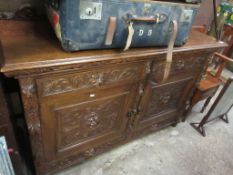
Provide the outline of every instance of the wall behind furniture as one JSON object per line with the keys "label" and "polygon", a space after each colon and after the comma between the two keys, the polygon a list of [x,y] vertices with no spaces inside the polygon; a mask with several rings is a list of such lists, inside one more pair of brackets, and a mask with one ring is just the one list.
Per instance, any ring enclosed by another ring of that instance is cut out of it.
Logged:
{"label": "wall behind furniture", "polygon": [[[202,3],[200,8],[198,14],[194,23],[195,26],[201,26],[205,25],[207,28],[208,29],[209,29],[211,25],[214,18],[213,4],[213,0],[202,0]],[[222,0],[217,0],[215,1],[219,4],[221,1]]]}
{"label": "wall behind furniture", "polygon": [[26,18],[35,18],[35,16],[43,16],[44,13],[43,0],[0,0],[0,18],[3,19],[8,19],[15,18],[15,16],[17,15],[19,17],[16,17],[17,18],[24,15],[27,15]]}
{"label": "wall behind furniture", "polygon": [[[31,7],[32,11],[36,13],[36,15],[42,16],[44,13],[43,0],[0,0],[0,18],[13,18],[15,13],[20,11],[21,10],[26,7]],[[196,25],[198,26],[205,25],[208,27],[210,26],[213,19],[213,0],[202,0],[202,4],[196,19],[195,24]],[[32,15],[28,9],[27,11],[23,13],[28,13],[28,16]],[[221,0],[217,0],[218,4]]]}

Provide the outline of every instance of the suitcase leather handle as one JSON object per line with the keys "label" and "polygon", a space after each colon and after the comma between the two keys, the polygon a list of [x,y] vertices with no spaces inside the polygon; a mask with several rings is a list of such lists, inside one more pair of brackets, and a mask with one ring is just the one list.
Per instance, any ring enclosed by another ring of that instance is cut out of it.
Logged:
{"label": "suitcase leather handle", "polygon": [[167,80],[169,77],[171,69],[172,62],[173,60],[173,50],[175,42],[177,35],[178,29],[178,25],[177,21],[173,20],[172,23],[172,34],[168,45],[168,49],[167,53],[166,60],[165,68],[163,78],[163,82]]}
{"label": "suitcase leather handle", "polygon": [[164,14],[160,13],[158,13],[153,17],[136,17],[132,15],[128,14],[128,20],[129,24],[131,22],[142,22],[157,23],[162,23],[168,19],[168,16]]}
{"label": "suitcase leather handle", "polygon": [[[165,67],[163,76],[163,80],[161,81],[165,82],[169,77],[171,69],[171,67],[173,59],[173,50],[174,46],[178,31],[178,25],[177,21],[173,20],[172,22],[171,20],[172,28],[172,32],[170,40],[168,45],[168,49],[166,59]],[[124,50],[125,51],[129,49],[132,42],[133,34],[134,36],[133,22],[130,22],[129,26],[128,27],[129,32],[128,36]]]}
{"label": "suitcase leather handle", "polygon": [[106,45],[112,45],[112,43],[116,29],[117,22],[117,18],[115,17],[110,17],[109,19],[109,23],[106,35],[105,44]]}
{"label": "suitcase leather handle", "polygon": [[134,29],[133,26],[134,22],[146,22],[155,23],[157,24],[162,23],[166,20],[168,19],[167,15],[158,13],[154,16],[156,17],[136,17],[130,14],[127,14],[127,21],[129,25],[128,26],[128,35],[126,43],[124,50],[125,51],[129,49],[131,45],[134,33]]}
{"label": "suitcase leather handle", "polygon": [[131,45],[134,33],[133,22],[130,22],[129,26],[128,27],[128,35],[126,43],[124,50],[125,51],[129,49]]}

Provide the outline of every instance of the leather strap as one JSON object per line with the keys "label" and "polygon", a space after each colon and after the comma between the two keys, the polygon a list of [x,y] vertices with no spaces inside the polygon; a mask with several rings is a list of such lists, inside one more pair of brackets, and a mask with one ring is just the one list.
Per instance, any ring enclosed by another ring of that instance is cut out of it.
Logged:
{"label": "leather strap", "polygon": [[116,28],[117,18],[115,17],[110,17],[109,20],[108,28],[106,37],[105,41],[105,45],[112,45],[113,38],[115,33]]}
{"label": "leather strap", "polygon": [[178,26],[177,21],[173,20],[172,23],[172,36],[169,42],[167,55],[166,58],[165,70],[164,71],[163,81],[166,81],[168,78],[170,74],[171,67],[173,58],[173,50],[177,34],[178,30]]}
{"label": "leather strap", "polygon": [[130,22],[128,28],[128,35],[126,43],[124,50],[125,51],[129,49],[131,45],[134,33],[133,24],[133,22]]}

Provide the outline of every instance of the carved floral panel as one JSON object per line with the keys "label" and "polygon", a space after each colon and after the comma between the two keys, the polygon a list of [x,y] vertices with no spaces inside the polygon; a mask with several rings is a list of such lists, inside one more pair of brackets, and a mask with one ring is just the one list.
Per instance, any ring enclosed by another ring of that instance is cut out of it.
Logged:
{"label": "carved floral panel", "polygon": [[43,96],[47,96],[65,92],[92,87],[99,86],[115,82],[126,80],[134,81],[140,78],[140,67],[135,65],[136,66],[122,68],[122,67],[104,70],[100,70],[87,72],[71,74],[56,77],[50,78],[46,78],[39,80],[39,86],[40,92]]}
{"label": "carved floral panel", "polygon": [[61,109],[56,109],[56,115],[58,122],[58,149],[62,149],[82,142],[94,137],[96,137],[105,134],[118,128],[120,117],[119,113],[121,112],[122,105],[124,105],[124,95],[116,98],[101,100],[97,102],[96,101],[69,106]]}
{"label": "carved floral panel", "polygon": [[188,82],[186,81],[181,81],[183,82],[169,84],[157,87],[155,87],[152,89],[152,93],[150,98],[149,103],[147,106],[145,114],[141,119],[142,120],[144,120],[155,116],[173,109],[175,109],[177,108],[179,103],[186,88],[188,84]]}

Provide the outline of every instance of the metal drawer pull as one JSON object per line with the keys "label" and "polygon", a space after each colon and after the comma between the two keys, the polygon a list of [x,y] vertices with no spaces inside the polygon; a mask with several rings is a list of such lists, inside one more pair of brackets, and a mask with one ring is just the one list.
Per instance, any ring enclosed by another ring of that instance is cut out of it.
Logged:
{"label": "metal drawer pull", "polygon": [[92,98],[94,98],[96,95],[97,94],[91,93],[90,93],[89,97]]}

